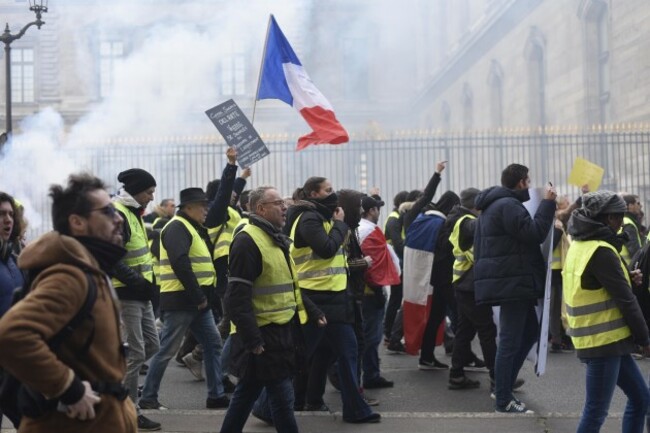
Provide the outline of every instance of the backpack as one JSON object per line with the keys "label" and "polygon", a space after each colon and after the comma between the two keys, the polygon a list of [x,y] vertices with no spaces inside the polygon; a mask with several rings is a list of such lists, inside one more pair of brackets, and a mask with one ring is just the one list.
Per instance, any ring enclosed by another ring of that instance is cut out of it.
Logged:
{"label": "backpack", "polygon": [[[48,400],[41,394],[31,389],[21,382],[7,371],[0,370],[0,411],[11,420],[13,424],[17,428],[23,415],[33,418],[37,418],[52,410],[56,410],[58,399]],[[97,287],[93,278],[86,269],[84,272],[88,281],[87,296],[81,308],[69,322],[54,336],[47,342],[52,351],[56,352],[62,343],[87,319],[93,320],[93,328],[80,350],[75,354],[79,358],[86,354],[93,340],[95,331],[94,322],[92,312],[97,296]],[[22,300],[31,291],[31,282],[26,282],[23,286],[15,289],[12,305]]]}
{"label": "backpack", "polygon": [[650,247],[650,242],[648,242],[634,254],[629,265],[630,270],[641,270],[643,276],[641,286],[637,287],[637,289],[647,290],[650,286],[650,266],[649,268],[650,262],[648,255],[648,250]]}

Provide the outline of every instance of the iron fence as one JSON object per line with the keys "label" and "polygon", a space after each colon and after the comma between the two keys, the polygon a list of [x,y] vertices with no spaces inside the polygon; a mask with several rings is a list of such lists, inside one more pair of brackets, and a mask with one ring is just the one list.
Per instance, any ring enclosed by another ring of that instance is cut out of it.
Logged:
{"label": "iron fence", "polygon": [[[501,170],[508,164],[517,162],[530,167],[533,186],[541,186],[551,180],[561,194],[577,195],[578,188],[568,185],[567,181],[576,157],[583,157],[605,168],[605,177],[601,188],[638,193],[645,204],[650,195],[650,132],[647,127],[637,125],[626,128],[619,127],[582,129],[572,128],[520,129],[452,134],[432,131],[401,131],[386,136],[352,137],[350,143],[338,146],[313,146],[300,152],[295,151],[295,136],[269,136],[264,139],[272,154],[255,165],[248,187],[274,184],[283,195],[289,195],[310,176],[324,176],[331,180],[335,188],[351,188],[366,192],[372,186],[380,187],[381,195],[391,204],[393,195],[402,190],[423,189],[434,170],[436,161],[449,160],[439,191],[450,189],[458,192],[467,187],[484,188],[499,183]],[[190,186],[205,187],[208,181],[219,177],[226,162],[224,143],[216,137],[177,137],[162,139],[151,138],[115,140],[62,151],[80,169],[89,170],[115,188],[117,172],[138,166],[149,171],[157,178],[157,201],[165,197],[178,198],[179,191]],[[49,217],[40,224],[35,224],[29,235],[30,239],[50,229]],[[31,199],[40,209],[40,214],[49,216],[49,205],[43,196]]]}

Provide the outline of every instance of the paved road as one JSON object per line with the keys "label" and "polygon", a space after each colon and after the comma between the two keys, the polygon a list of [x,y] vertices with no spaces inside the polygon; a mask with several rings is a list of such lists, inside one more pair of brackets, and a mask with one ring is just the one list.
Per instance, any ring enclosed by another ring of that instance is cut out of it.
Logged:
{"label": "paved road", "polygon": [[[302,433],[330,432],[398,432],[402,433],[437,432],[444,433],[479,432],[491,433],[518,432],[575,432],[584,399],[584,369],[574,354],[549,354],[547,373],[541,377],[536,377],[531,364],[525,364],[521,377],[527,380],[518,396],[536,413],[532,415],[503,415],[494,413],[493,401],[489,398],[487,373],[468,373],[482,382],[481,387],[473,390],[453,391],[447,389],[448,371],[418,371],[416,357],[386,354],[382,351],[382,370],[385,377],[395,381],[395,388],[367,391],[369,395],[380,400],[380,405],[376,408],[382,415],[381,425],[350,425],[341,421],[340,395],[329,386],[324,397],[332,413],[297,413],[297,419]],[[144,411],[148,416],[163,423],[164,432],[215,432],[219,430],[225,411],[205,409],[205,383],[194,381],[190,372],[171,361],[163,383],[159,400],[169,407],[170,411]],[[621,432],[620,422],[625,400],[623,394],[617,389],[610,411],[610,416],[602,431],[606,433]],[[245,432],[272,432],[276,430],[251,417]],[[643,360],[638,363],[647,378],[650,370],[650,360]],[[450,359],[440,352],[437,357],[448,364]]]}

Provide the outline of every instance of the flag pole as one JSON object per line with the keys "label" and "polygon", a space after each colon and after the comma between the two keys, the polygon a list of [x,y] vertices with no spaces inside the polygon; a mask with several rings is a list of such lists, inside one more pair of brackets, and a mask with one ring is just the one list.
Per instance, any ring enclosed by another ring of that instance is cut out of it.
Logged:
{"label": "flag pole", "polygon": [[268,41],[270,30],[271,20],[273,16],[271,13],[269,16],[266,35],[265,38],[263,53],[259,72],[258,77],[258,81],[257,88],[255,93],[254,100],[253,110],[251,124],[254,124],[256,110],[257,98],[261,84],[261,80],[264,66]]}

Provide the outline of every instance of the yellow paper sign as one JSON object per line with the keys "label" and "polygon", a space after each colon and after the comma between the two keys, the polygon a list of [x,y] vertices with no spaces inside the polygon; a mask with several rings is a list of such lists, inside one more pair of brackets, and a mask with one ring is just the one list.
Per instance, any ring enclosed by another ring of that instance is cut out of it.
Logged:
{"label": "yellow paper sign", "polygon": [[602,181],[604,173],[604,168],[585,159],[577,157],[574,163],[574,165],[567,183],[580,187],[588,183],[590,191],[597,191]]}

